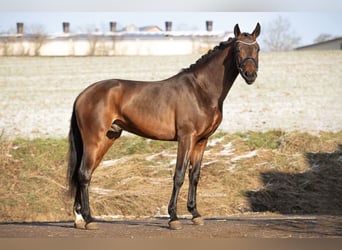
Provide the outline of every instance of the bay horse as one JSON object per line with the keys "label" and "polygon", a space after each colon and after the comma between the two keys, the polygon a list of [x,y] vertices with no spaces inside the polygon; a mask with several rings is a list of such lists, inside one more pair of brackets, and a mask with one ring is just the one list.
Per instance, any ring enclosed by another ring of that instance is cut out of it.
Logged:
{"label": "bay horse", "polygon": [[96,225],[90,214],[88,190],[92,175],[107,151],[124,130],[143,137],[159,140],[178,141],[177,158],[173,180],[173,189],[168,208],[170,219],[168,224],[170,229],[181,229],[182,226],[177,217],[177,201],[179,192],[184,180],[186,170],[189,164],[189,184],[187,204],[188,211],[193,215],[192,221],[196,225],[203,225],[204,221],[197,209],[196,202],[196,193],[199,180],[203,154],[209,137],[215,132],[222,120],[222,112],[223,102],[239,73],[247,84],[252,84],[257,77],[259,44],[255,41],[260,33],[259,22],[252,33],[242,33],[237,23],[234,28],[235,37],[221,43],[187,68],[167,79],[153,82],[123,80],[119,79],[105,80],[94,83],[81,92],[74,102],[69,135],[69,147],[68,178],[70,195],[75,196],[74,208],[75,220],[74,227],[82,229],[95,229]]}

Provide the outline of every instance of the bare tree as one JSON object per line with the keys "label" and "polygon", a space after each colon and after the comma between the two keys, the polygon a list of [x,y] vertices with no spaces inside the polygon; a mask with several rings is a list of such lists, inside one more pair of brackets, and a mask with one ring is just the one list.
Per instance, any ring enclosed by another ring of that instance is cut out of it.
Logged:
{"label": "bare tree", "polygon": [[88,56],[94,56],[96,52],[96,49],[98,41],[98,36],[94,35],[90,33],[87,35],[87,39],[89,44],[89,49],[87,53]]}
{"label": "bare tree", "polygon": [[266,24],[265,33],[265,37],[263,41],[267,50],[272,51],[287,51],[291,50],[295,47],[299,45],[300,37],[295,34],[291,29],[291,25],[289,20],[280,16],[277,17],[277,18],[267,25]]}
{"label": "bare tree", "polygon": [[46,43],[47,37],[45,33],[42,29],[36,29],[38,30],[33,30],[32,34],[31,39],[33,43],[33,54],[36,56],[40,56],[40,50],[42,46]]}
{"label": "bare tree", "polygon": [[314,39],[314,43],[318,43],[323,42],[328,40],[333,39],[333,35],[325,33],[323,33],[318,36],[318,37]]}
{"label": "bare tree", "polygon": [[89,48],[87,52],[87,56],[92,56],[96,55],[97,51],[97,47],[99,46],[99,37],[97,34],[99,31],[99,29],[94,25],[91,24],[84,28],[80,28],[80,30],[81,32],[86,34],[86,36],[88,43]]}
{"label": "bare tree", "polygon": [[15,39],[10,39],[10,37],[6,36],[8,37],[1,37],[0,40],[0,54],[4,56],[9,56],[11,53],[11,46],[10,46],[13,41],[10,41]]}
{"label": "bare tree", "polygon": [[13,30],[9,30],[6,35],[2,36],[0,40],[0,54],[7,56],[27,56],[31,55],[38,56],[40,55],[40,50],[43,45],[46,41],[46,36],[43,27],[39,25],[31,25],[26,33],[18,34]]}
{"label": "bare tree", "polygon": [[[36,56],[40,56],[40,50],[42,46],[46,43],[47,37],[46,33],[42,25],[31,25],[28,29],[27,36],[26,34],[24,39],[24,37],[22,37],[22,45],[25,39],[30,42],[30,46],[26,47],[26,49],[24,50],[22,55],[28,56],[31,55]],[[23,47],[25,47],[24,44]]]}

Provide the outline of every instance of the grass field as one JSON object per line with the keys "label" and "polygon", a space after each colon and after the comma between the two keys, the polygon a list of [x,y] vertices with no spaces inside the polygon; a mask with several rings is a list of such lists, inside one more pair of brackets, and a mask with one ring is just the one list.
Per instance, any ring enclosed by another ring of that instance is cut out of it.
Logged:
{"label": "grass field", "polygon": [[[78,94],[87,86],[92,83],[103,79],[118,78],[141,80],[157,80],[170,77],[197,60],[201,55],[191,55],[187,56],[105,57],[41,58],[0,57],[0,129],[6,138],[27,137],[31,138],[42,137],[63,137],[67,135],[73,102]],[[327,52],[309,52],[261,53],[259,74],[255,84],[248,86],[239,76],[224,103],[224,113],[223,122],[219,129],[231,133],[243,131],[265,131],[275,129],[287,131],[299,130],[303,132],[336,131],[342,130],[341,98],[342,94],[342,72],[339,67],[342,63],[342,51],[329,51]]]}

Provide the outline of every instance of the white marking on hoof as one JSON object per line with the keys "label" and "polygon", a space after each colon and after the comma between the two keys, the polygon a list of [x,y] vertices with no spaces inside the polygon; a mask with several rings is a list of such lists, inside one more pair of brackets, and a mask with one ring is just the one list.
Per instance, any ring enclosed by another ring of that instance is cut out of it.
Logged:
{"label": "white marking on hoof", "polygon": [[78,214],[75,210],[74,212],[75,218],[74,227],[78,229],[85,229],[86,227],[86,223],[82,215],[83,214]]}

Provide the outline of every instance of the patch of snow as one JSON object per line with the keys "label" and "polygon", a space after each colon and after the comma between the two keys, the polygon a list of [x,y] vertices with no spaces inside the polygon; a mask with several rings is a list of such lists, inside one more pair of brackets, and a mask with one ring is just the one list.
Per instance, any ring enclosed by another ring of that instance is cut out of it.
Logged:
{"label": "patch of snow", "polygon": [[101,219],[105,220],[108,219],[106,220],[110,219],[114,220],[123,219],[134,219],[138,217],[136,216],[131,216],[115,215],[98,215],[93,217],[96,219]]}
{"label": "patch of snow", "polygon": [[96,187],[92,187],[90,190],[95,193],[102,195],[107,195],[111,193],[112,192],[113,192],[115,191],[111,189],[107,189]]}
{"label": "patch of snow", "polygon": [[207,145],[208,146],[215,146],[219,143],[221,143],[224,139],[224,137],[219,138],[210,140],[209,141]]}
{"label": "patch of snow", "polygon": [[172,166],[176,164],[177,160],[175,159],[174,159],[169,162],[169,166]]}
{"label": "patch of snow", "polygon": [[123,158],[116,159],[103,161],[100,163],[100,167],[106,167],[113,166],[115,165],[124,163],[128,161],[129,160],[125,157]]}
{"label": "patch of snow", "polygon": [[237,165],[235,164],[233,164],[233,165],[227,168],[227,171],[231,172],[235,169]]}
{"label": "patch of snow", "polygon": [[238,161],[242,159],[251,158],[257,156],[257,152],[259,151],[255,150],[253,151],[252,151],[244,155],[242,155],[232,158],[231,161],[234,162]]}
{"label": "patch of snow", "polygon": [[151,161],[155,159],[153,158],[159,157],[157,156],[168,157],[176,157],[176,155],[174,154],[170,154],[165,151],[161,151],[163,152],[158,153],[148,156],[145,158],[147,161]]}
{"label": "patch of snow", "polygon": [[199,194],[199,196],[204,197],[227,197],[227,194],[223,193],[206,193],[204,194]]}
{"label": "patch of snow", "polygon": [[202,164],[202,168],[205,167],[209,166],[214,163],[218,162],[218,160],[214,160],[212,161],[206,162]]}
{"label": "patch of snow", "polygon": [[257,163],[256,166],[263,166],[268,164],[268,162],[264,162],[260,163]]}
{"label": "patch of snow", "polygon": [[149,156],[145,158],[147,161],[151,161],[155,158],[161,155],[162,155],[162,151],[161,153],[157,153]]}
{"label": "patch of snow", "polygon": [[230,142],[222,147],[224,147],[225,148],[218,153],[220,155],[228,156],[234,154],[235,148],[234,150],[232,142]]}

